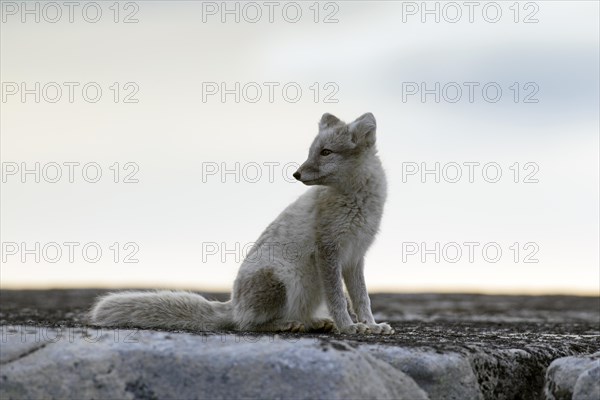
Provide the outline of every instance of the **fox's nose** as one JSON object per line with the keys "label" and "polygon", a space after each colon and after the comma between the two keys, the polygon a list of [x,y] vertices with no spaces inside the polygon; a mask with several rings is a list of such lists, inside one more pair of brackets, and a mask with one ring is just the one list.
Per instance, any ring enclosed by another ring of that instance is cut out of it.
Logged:
{"label": "fox's nose", "polygon": [[301,173],[298,171],[296,171],[293,175],[293,176],[296,180],[300,180],[301,177]]}

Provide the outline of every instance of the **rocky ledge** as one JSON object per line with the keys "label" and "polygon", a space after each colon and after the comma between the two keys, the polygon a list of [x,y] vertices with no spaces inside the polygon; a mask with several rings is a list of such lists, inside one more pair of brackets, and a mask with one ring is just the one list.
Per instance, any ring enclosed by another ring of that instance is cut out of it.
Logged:
{"label": "rocky ledge", "polygon": [[[107,329],[100,329],[86,325],[85,313],[99,290],[4,291],[0,292],[0,399],[38,398],[119,399],[222,399],[252,398],[269,399],[539,399],[600,399],[600,300],[594,297],[548,296],[500,296],[425,294],[374,294],[372,298],[376,319],[389,321],[397,332],[392,336],[317,334],[258,334],[223,332],[210,333]],[[221,299],[225,295],[211,294],[212,298]]]}

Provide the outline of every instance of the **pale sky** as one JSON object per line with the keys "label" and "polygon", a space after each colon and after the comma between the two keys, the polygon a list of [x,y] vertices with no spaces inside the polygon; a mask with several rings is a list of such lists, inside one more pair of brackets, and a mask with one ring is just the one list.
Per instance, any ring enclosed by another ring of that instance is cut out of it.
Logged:
{"label": "pale sky", "polygon": [[[254,24],[255,10],[239,2],[239,23],[234,11],[221,23],[221,3],[140,1],[116,14],[111,2],[99,2],[102,12],[97,23],[95,9],[83,2],[69,20],[69,9],[42,9],[23,14],[20,2],[3,2],[1,33],[1,151],[3,178],[1,194],[2,288],[97,287],[151,287],[230,290],[244,249],[291,202],[308,188],[290,178],[296,164],[303,162],[324,111],[349,121],[368,111],[377,117],[379,153],[387,173],[389,192],[381,232],[366,259],[366,280],[371,291],[430,291],[504,293],[598,293],[600,285],[598,231],[599,34],[597,2],[537,1],[512,10],[512,2],[499,2],[500,17],[489,1],[470,11],[464,6],[457,11],[439,2],[439,22],[420,8],[421,2],[322,2],[317,16],[311,2],[298,3],[302,13],[294,24],[296,3],[279,2],[269,23],[269,10],[258,1],[261,17]],[[34,171],[39,162],[39,184],[34,173],[22,175],[23,167]]]}

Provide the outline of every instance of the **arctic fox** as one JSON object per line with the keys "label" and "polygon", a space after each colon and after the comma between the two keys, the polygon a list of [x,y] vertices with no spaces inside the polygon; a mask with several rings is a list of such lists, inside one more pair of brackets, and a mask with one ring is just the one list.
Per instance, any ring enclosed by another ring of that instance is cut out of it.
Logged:
{"label": "arctic fox", "polygon": [[[210,301],[195,293],[171,291],[131,292],[112,293],[98,299],[91,312],[91,322],[101,326],[134,326],[144,328],[187,329],[196,330],[285,331],[292,332],[333,330],[342,333],[392,334],[394,330],[386,323],[375,323],[363,274],[365,253],[372,243],[379,228],[386,196],[386,178],[376,151],[376,120],[370,112],[347,124],[327,112],[319,121],[319,132],[310,148],[308,158],[292,176],[304,184],[314,186],[292,203],[267,227],[243,261],[234,284],[231,300],[224,302]],[[316,317],[318,307],[324,302],[332,319]]]}

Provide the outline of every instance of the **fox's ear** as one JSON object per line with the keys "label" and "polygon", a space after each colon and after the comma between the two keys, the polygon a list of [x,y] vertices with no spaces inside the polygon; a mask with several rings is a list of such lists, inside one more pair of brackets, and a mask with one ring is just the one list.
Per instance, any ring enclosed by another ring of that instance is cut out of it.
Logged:
{"label": "fox's ear", "polygon": [[332,126],[341,122],[340,121],[339,119],[333,115],[328,113],[324,113],[319,123],[319,127],[320,129],[324,129]]}
{"label": "fox's ear", "polygon": [[376,140],[376,121],[374,115],[371,113],[365,113],[347,126],[351,135],[351,140],[359,146],[364,146],[369,147],[375,144]]}

